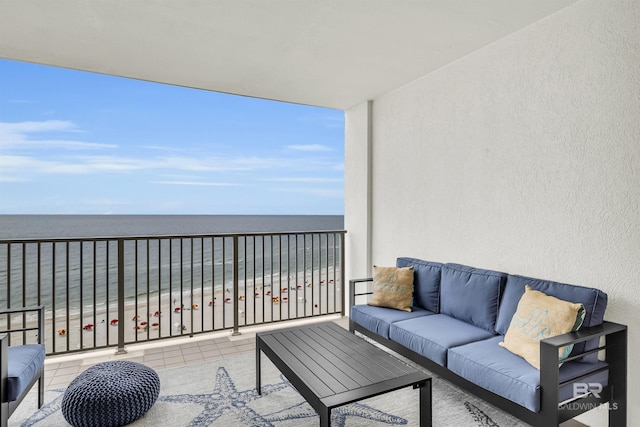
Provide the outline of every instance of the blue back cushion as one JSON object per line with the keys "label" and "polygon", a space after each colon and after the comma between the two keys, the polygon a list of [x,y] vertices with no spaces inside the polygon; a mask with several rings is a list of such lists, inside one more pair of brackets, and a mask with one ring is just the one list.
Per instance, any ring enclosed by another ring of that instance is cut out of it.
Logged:
{"label": "blue back cushion", "polygon": [[[518,304],[525,291],[525,285],[529,284],[533,289],[563,300],[578,303],[582,303],[585,309],[585,316],[582,327],[596,326],[602,324],[608,299],[607,294],[597,289],[514,275],[509,274],[496,323],[496,332],[502,335],[506,334]],[[575,354],[598,347],[598,339],[575,345],[571,354]],[[581,360],[593,363],[597,361],[597,353],[585,357]]]}
{"label": "blue back cushion", "polygon": [[425,309],[435,313],[439,313],[439,299],[442,263],[425,261],[413,258],[405,257],[397,258],[396,267],[405,267],[414,266],[414,281],[413,306]]}
{"label": "blue back cushion", "polygon": [[500,300],[504,287],[507,275],[503,273],[489,270],[485,270],[456,264],[445,264],[442,269],[440,312],[495,333],[495,324]]}

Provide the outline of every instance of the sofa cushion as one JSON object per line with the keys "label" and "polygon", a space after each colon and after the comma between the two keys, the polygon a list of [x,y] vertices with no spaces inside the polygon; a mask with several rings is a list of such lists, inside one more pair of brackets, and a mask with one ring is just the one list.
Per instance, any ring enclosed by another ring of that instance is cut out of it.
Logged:
{"label": "sofa cushion", "polygon": [[[540,340],[578,330],[584,319],[584,308],[582,304],[568,302],[532,289],[527,285],[505,336],[504,341],[499,344],[513,353],[522,357],[534,367],[540,369]],[[567,358],[574,345],[569,345],[559,348],[559,359],[562,360]]]}
{"label": "sofa cushion", "polygon": [[432,315],[435,313],[420,308],[416,308],[411,312],[407,312],[389,308],[366,305],[353,305],[350,312],[351,320],[371,331],[380,335],[385,338],[389,338],[389,328],[392,323],[399,321]]}
{"label": "sofa cushion", "polygon": [[446,314],[487,330],[494,333],[500,298],[507,275],[496,271],[478,269],[471,267],[454,264],[445,264],[442,269],[441,288],[440,313]]}
{"label": "sofa cushion", "polygon": [[29,344],[23,345],[9,346],[7,356],[8,362],[7,393],[8,401],[15,401],[30,383],[38,374],[43,365],[45,357],[45,346],[38,344]]}
{"label": "sofa cushion", "polygon": [[389,331],[389,338],[443,366],[447,366],[447,352],[449,348],[480,340],[493,336],[492,332],[442,314],[436,314],[431,316],[395,322],[391,324]]}
{"label": "sofa cushion", "polygon": [[396,267],[403,267],[414,266],[414,283],[413,306],[425,309],[435,313],[439,313],[439,301],[442,263],[425,261],[413,258],[401,257],[396,260]]}
{"label": "sofa cushion", "polygon": [[[504,338],[500,336],[449,349],[448,354],[448,369],[473,383],[508,399],[535,412],[540,412],[540,371],[533,367],[522,358],[499,346],[498,342]],[[606,366],[605,362],[588,363],[568,362],[563,364],[559,371],[559,381],[563,382],[578,377]],[[604,371],[579,380],[584,383],[601,383],[604,387],[608,382],[608,371]],[[573,397],[573,382],[561,387],[559,403]]]}
{"label": "sofa cushion", "polygon": [[[602,324],[608,298],[607,294],[597,289],[514,275],[508,275],[496,323],[496,332],[502,335],[506,334],[518,304],[525,291],[525,287],[528,283],[534,289],[563,300],[582,304],[585,309],[585,315],[582,327],[589,327]],[[593,349],[598,347],[599,343],[598,338],[584,343],[576,344],[571,354],[576,354]],[[581,359],[592,364],[597,360],[597,354],[592,354]]]}
{"label": "sofa cushion", "polygon": [[400,268],[398,267],[384,267],[374,266],[373,289],[373,299],[368,302],[369,305],[375,306],[392,308],[409,312],[412,311],[413,287],[413,282],[414,278],[413,273],[413,266]]}

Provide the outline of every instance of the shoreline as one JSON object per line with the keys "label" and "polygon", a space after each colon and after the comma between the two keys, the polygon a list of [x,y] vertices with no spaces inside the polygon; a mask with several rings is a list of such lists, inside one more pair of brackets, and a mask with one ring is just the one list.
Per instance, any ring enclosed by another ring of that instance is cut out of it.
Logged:
{"label": "shoreline", "polygon": [[125,319],[119,319],[117,315],[117,305],[111,304],[108,309],[104,304],[96,306],[95,310],[83,311],[82,319],[79,312],[68,315],[64,313],[53,318],[50,313],[45,319],[45,340],[48,352],[59,353],[82,349],[97,349],[118,344],[118,329],[124,323],[125,344],[149,342],[157,339],[181,336],[187,337],[197,333],[222,331],[233,328],[234,312],[234,299],[238,304],[238,327],[258,325],[280,320],[295,319],[339,312],[344,295],[340,280],[340,269],[327,275],[325,270],[311,276],[300,271],[297,275],[290,275],[283,279],[264,276],[265,285],[260,277],[238,283],[239,295],[234,295],[232,288],[214,287],[210,285],[174,290],[173,294],[166,293],[142,298],[129,298],[125,304]]}

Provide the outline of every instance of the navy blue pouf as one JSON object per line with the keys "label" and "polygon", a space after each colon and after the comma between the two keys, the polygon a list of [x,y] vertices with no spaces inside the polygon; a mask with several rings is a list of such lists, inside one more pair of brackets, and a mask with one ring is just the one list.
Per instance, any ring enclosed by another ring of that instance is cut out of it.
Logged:
{"label": "navy blue pouf", "polygon": [[154,370],[142,364],[129,361],[112,361],[100,363],[87,369],[72,381],[64,393],[61,406],[62,413],[67,422],[75,427],[113,427],[126,425],[134,421],[143,415],[153,406],[159,394],[160,382],[158,375]]}

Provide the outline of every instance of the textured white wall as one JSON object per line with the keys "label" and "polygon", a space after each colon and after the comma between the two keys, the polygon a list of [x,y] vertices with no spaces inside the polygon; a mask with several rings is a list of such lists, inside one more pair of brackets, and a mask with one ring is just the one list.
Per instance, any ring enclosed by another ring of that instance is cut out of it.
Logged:
{"label": "textured white wall", "polygon": [[[369,190],[370,186],[370,115],[371,103],[365,102],[351,109],[345,116],[345,141],[349,141],[345,146],[345,164],[350,166],[345,171],[345,194],[349,194],[345,199],[345,228],[348,232],[345,237],[345,250],[349,255],[346,260],[345,276],[347,280],[368,277],[372,274],[369,267],[371,254],[370,250],[371,246],[370,211],[371,195]],[[349,297],[345,293],[345,298]]]}
{"label": "textured white wall", "polygon": [[[412,256],[443,262],[455,262],[530,276],[601,288],[610,295],[606,319],[630,325],[630,356],[640,354],[640,29],[640,0],[584,0],[373,101],[372,262],[379,265],[392,265],[398,256]],[[629,371],[630,425],[638,425],[640,418],[640,370],[634,369],[632,357]],[[607,417],[604,410],[582,418],[591,425],[601,425]],[[354,188],[347,183],[346,199],[353,197]],[[346,210],[346,224],[354,223]]]}

